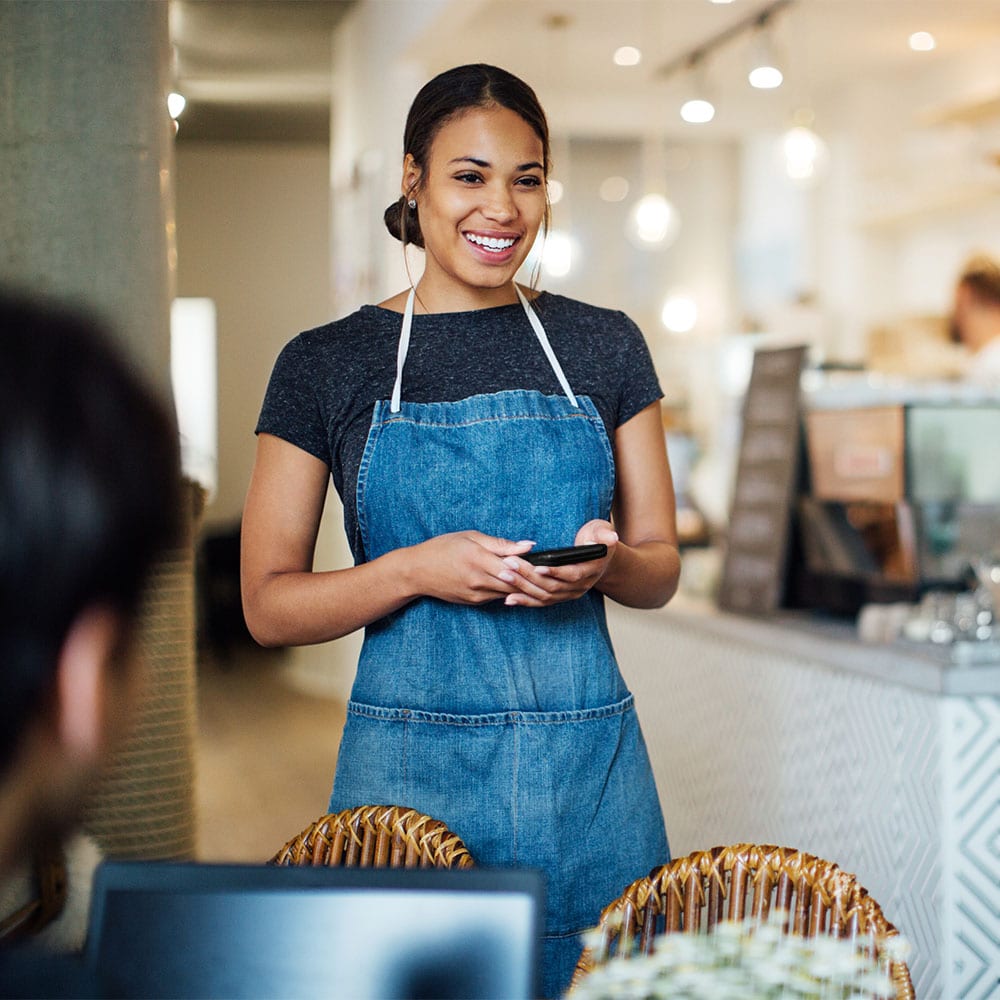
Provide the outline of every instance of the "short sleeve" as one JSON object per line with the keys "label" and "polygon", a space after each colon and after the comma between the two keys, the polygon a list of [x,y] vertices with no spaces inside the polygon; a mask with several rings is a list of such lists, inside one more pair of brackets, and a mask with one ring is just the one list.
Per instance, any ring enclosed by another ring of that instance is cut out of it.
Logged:
{"label": "short sleeve", "polygon": [[301,335],[288,343],[278,356],[270,377],[255,432],[271,434],[291,443],[331,466],[330,448],[325,421],[316,393],[308,346]]}
{"label": "short sleeve", "polygon": [[620,321],[616,325],[614,349],[615,361],[621,379],[615,427],[620,426],[651,404],[664,396],[647,342],[640,329],[626,314],[618,312],[615,317]]}

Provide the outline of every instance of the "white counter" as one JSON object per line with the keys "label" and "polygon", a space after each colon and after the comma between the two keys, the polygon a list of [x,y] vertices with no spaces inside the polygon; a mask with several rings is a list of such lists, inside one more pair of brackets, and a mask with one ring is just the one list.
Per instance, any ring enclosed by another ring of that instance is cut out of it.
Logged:
{"label": "white counter", "polygon": [[797,614],[759,621],[684,603],[656,612],[627,610],[609,602],[609,620],[624,675],[634,693],[660,790],[673,855],[738,841],[781,844],[829,858],[855,874],[914,946],[910,966],[919,998],[996,997],[1000,972],[1000,943],[997,939],[1000,881],[1000,664],[957,668],[939,649],[861,644],[848,625]]}

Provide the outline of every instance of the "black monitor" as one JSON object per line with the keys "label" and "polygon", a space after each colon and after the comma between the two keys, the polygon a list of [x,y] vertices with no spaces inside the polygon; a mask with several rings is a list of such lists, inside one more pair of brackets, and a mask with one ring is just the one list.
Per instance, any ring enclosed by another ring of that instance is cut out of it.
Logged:
{"label": "black monitor", "polygon": [[95,873],[86,957],[112,995],[135,997],[289,998],[340,997],[362,1000],[401,998],[529,998],[538,995],[538,968],[544,904],[543,876],[533,870],[374,869],[120,861],[105,861]]}

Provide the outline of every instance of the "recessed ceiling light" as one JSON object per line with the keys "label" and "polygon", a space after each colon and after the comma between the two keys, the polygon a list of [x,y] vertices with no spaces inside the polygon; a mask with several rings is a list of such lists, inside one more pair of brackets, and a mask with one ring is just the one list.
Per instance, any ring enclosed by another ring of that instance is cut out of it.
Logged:
{"label": "recessed ceiling light", "polygon": [[616,65],[621,66],[633,66],[638,65],[641,60],[641,53],[638,48],[631,46],[621,46],[615,52],[613,58]]}
{"label": "recessed ceiling light", "polygon": [[936,41],[934,37],[931,33],[924,31],[919,31],[909,35],[909,46],[911,50],[924,52],[934,50],[936,46]]}

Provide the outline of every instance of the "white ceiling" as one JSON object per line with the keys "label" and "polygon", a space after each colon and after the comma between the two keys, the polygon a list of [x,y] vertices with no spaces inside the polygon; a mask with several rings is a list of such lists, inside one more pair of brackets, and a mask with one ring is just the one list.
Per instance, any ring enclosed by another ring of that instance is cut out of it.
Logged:
{"label": "white ceiling", "polygon": [[[411,40],[405,51],[431,74],[460,62],[485,61],[505,66],[535,85],[556,132],[595,136],[692,133],[675,112],[692,75],[663,71],[770,7],[774,0],[735,0],[726,4],[687,0],[359,0],[382,3],[431,3],[439,12],[425,36]],[[798,108],[809,106],[820,116],[844,113],[843,95],[865,85],[853,113],[882,105],[902,114],[1000,121],[1000,82],[970,71],[969,79],[935,89],[937,71],[967,59],[970,68],[983,63],[983,52],[993,52],[1000,67],[1000,0],[791,0],[770,19],[787,82],[775,92],[753,91],[745,81],[751,30],[719,45],[704,60],[708,82],[715,92],[718,115],[699,135],[723,138],[762,128],[781,127]],[[190,100],[179,138],[327,138],[331,32],[355,0],[171,0],[171,21],[177,55],[178,86]],[[643,59],[636,67],[615,67],[611,55],[620,44],[640,47]],[[907,46],[908,35],[916,30],[930,31],[938,41],[933,53],[913,53]]]}

